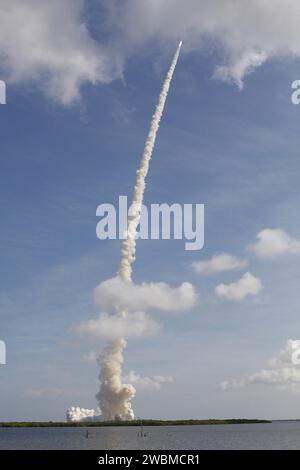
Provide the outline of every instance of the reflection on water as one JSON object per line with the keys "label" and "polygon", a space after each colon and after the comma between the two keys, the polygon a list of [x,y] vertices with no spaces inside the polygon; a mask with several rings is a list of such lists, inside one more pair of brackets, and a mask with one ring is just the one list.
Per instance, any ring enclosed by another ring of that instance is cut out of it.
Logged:
{"label": "reflection on water", "polygon": [[[157,426],[144,428],[147,437],[139,437],[140,428],[136,427],[62,428],[0,428],[0,449],[97,449],[101,450],[120,449],[195,449],[300,449],[300,422],[294,421],[279,422],[256,424],[215,425],[197,426]],[[87,439],[87,428],[89,431]]]}

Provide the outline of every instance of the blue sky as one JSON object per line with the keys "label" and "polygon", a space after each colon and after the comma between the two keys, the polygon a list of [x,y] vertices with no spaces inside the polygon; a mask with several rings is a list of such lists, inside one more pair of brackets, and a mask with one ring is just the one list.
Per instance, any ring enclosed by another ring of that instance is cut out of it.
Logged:
{"label": "blue sky", "polygon": [[[184,251],[184,241],[138,241],[134,281],[164,281],[175,287],[185,281],[193,283],[199,293],[199,302],[188,314],[156,314],[164,323],[164,331],[158,337],[130,340],[126,351],[124,371],[134,370],[142,376],[171,375],[175,382],[164,384],[159,391],[139,391],[133,405],[137,416],[164,418],[214,418],[231,417],[300,418],[299,395],[288,387],[283,389],[262,383],[221,390],[222,381],[251,374],[265,367],[290,338],[299,338],[299,256],[290,253],[270,260],[258,258],[245,250],[261,229],[280,228],[295,238],[300,238],[299,199],[299,107],[291,104],[291,82],[299,77],[299,61],[271,59],[246,77],[244,89],[210,78],[219,56],[195,50],[181,55],[173,80],[147,181],[146,203],[205,203],[205,247],[199,252]],[[63,420],[66,408],[73,404],[89,408],[94,407],[98,370],[97,365],[84,362],[82,357],[92,349],[102,350],[103,342],[90,344],[73,334],[72,325],[96,315],[97,307],[93,304],[92,291],[99,282],[114,275],[120,258],[120,241],[101,241],[96,238],[96,207],[103,202],[115,203],[120,195],[131,195],[136,171],[151,117],[174,47],[148,43],[125,63],[122,78],[94,85],[86,83],[82,86],[80,101],[65,105],[50,98],[34,82],[7,83],[7,104],[0,107],[1,157],[1,233],[0,337],[7,344],[7,366],[0,366],[1,389],[0,420]],[[261,279],[264,289],[258,296],[238,302],[217,299],[213,291],[216,285],[236,281],[247,270]],[[207,259],[221,251],[249,260],[248,269],[227,272],[205,277],[194,272],[191,262]]]}

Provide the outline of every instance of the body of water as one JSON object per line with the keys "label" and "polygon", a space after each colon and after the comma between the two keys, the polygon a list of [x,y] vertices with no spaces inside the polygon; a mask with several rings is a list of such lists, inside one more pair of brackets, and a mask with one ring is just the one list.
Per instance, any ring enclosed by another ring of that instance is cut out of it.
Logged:
{"label": "body of water", "polygon": [[[300,449],[300,421],[275,421],[271,423],[251,424],[216,425],[178,426],[164,426],[144,427],[145,436],[141,438],[138,434],[140,430],[138,427],[130,427],[54,428],[0,428],[0,449],[63,449],[68,450],[83,449],[87,450],[142,449],[176,450],[187,449],[193,450],[212,449]],[[86,437],[87,428],[90,436]]]}

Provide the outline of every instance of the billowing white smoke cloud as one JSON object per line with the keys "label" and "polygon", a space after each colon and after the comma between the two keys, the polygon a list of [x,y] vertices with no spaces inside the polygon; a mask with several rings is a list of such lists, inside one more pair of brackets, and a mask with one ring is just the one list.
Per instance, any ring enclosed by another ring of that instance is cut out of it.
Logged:
{"label": "billowing white smoke cloud", "polygon": [[223,298],[229,300],[239,301],[243,300],[246,296],[256,296],[262,291],[263,287],[260,279],[255,277],[250,272],[246,272],[239,280],[230,284],[219,284],[215,289],[215,293],[218,297]]}
{"label": "billowing white smoke cloud", "polygon": [[66,418],[68,422],[72,422],[87,421],[85,422],[99,421],[103,420],[100,409],[98,408],[95,410],[91,409],[87,409],[79,407],[71,407],[67,410],[66,414]]}
{"label": "billowing white smoke cloud", "polygon": [[[122,377],[122,382],[129,383],[133,385],[137,391],[159,391],[164,384],[170,384],[174,382],[173,376],[154,375],[153,377],[143,376],[137,373],[132,369],[130,372]],[[83,361],[94,365],[97,361],[100,354],[95,351],[91,351],[83,356]]]}
{"label": "billowing white smoke cloud", "polygon": [[174,381],[173,377],[169,376],[162,376],[158,375],[151,377],[143,377],[138,374],[134,371],[130,371],[127,375],[123,377],[123,381],[132,383],[136,388],[137,390],[142,391],[159,391],[164,383],[173,383]]}
{"label": "billowing white smoke cloud", "polygon": [[[143,283],[139,285],[132,282],[123,281],[119,276],[100,283],[95,290],[95,300],[101,308],[114,313],[110,314],[103,312],[97,318],[82,322],[75,327],[75,331],[80,334],[96,338],[104,338],[111,339],[140,337],[156,335],[161,329],[161,325],[144,311],[149,310],[172,311],[176,312],[189,310],[195,303],[197,298],[194,286],[188,282],[183,283],[177,288],[171,288],[167,283]],[[127,313],[124,315],[115,315],[115,311]]]}
{"label": "billowing white smoke cloud", "polygon": [[260,231],[256,237],[258,241],[254,244],[249,246],[248,249],[254,253],[258,258],[274,258],[281,255],[288,254],[300,254],[300,240],[291,237],[283,230],[278,228],[274,229],[267,228]]}
{"label": "billowing white smoke cloud", "polygon": [[118,276],[107,280],[98,285],[95,290],[95,300],[98,305],[105,310],[117,307],[120,310],[126,310],[133,311],[153,309],[164,311],[182,311],[189,310],[195,303],[197,296],[193,285],[187,282],[182,283],[178,288],[172,288],[167,284],[162,282],[156,283],[148,283],[136,284],[132,282],[126,282]]}
{"label": "billowing white smoke cloud", "polygon": [[124,316],[120,316],[113,314],[101,313],[98,318],[82,322],[75,327],[75,331],[81,335],[87,336],[91,338],[103,338],[112,340],[122,338],[133,338],[151,336],[157,334],[161,329],[161,325],[144,312],[140,311],[135,312],[129,312]]}
{"label": "billowing white smoke cloud", "polygon": [[220,253],[222,254],[214,255],[211,259],[207,260],[196,261],[191,264],[195,272],[205,275],[215,274],[227,271],[235,270],[240,269],[248,265],[247,260],[241,259],[237,257],[227,253]]}
{"label": "billowing white smoke cloud", "polygon": [[105,419],[112,420],[116,419],[125,420],[130,420],[134,419],[134,413],[132,409],[131,400],[135,395],[136,391],[132,384],[122,384],[122,377],[123,351],[126,346],[126,341],[123,339],[119,339],[108,343],[108,344],[99,357],[99,364],[101,368],[99,377],[100,383],[100,389],[96,396],[101,408],[102,413]]}
{"label": "billowing white smoke cloud", "polygon": [[278,388],[287,388],[296,392],[300,392],[300,341],[289,339],[286,343],[284,349],[281,350],[278,355],[269,361],[269,368],[263,369],[257,372],[241,378],[226,380],[220,385],[223,389],[244,387],[253,384],[263,384],[277,387]]}

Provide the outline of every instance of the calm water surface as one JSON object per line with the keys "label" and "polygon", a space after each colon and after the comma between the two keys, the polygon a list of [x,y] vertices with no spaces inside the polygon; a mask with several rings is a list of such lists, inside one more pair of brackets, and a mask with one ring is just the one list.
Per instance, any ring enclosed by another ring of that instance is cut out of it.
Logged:
{"label": "calm water surface", "polygon": [[[284,421],[262,424],[180,426],[148,427],[143,429],[148,435],[142,438],[137,435],[139,428],[133,427],[81,428],[0,428],[0,449],[97,449],[101,450],[120,449],[173,449],[177,450],[184,449],[198,450],[205,449],[300,449],[300,422]],[[91,437],[85,438],[87,428]]]}

